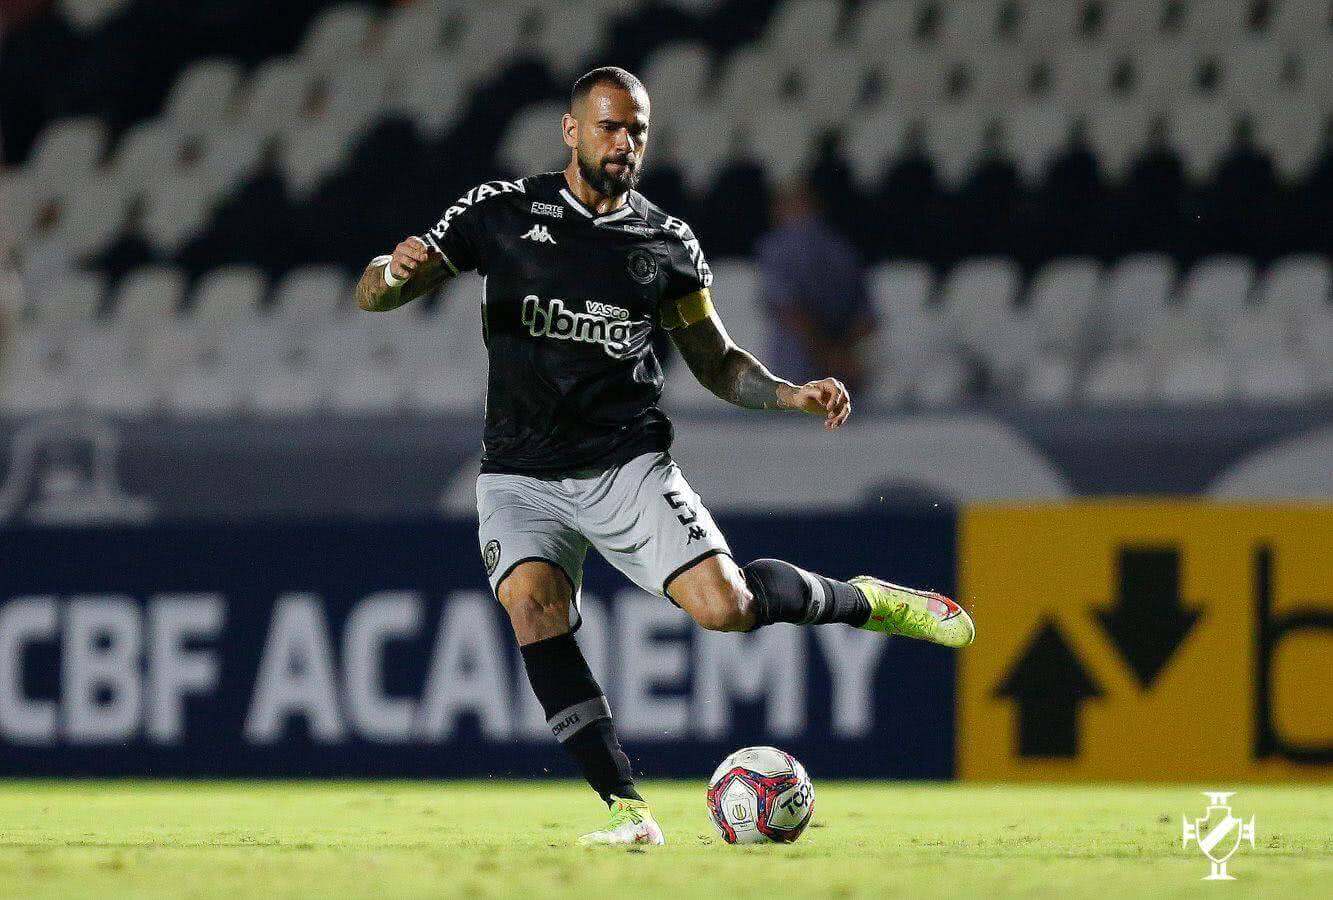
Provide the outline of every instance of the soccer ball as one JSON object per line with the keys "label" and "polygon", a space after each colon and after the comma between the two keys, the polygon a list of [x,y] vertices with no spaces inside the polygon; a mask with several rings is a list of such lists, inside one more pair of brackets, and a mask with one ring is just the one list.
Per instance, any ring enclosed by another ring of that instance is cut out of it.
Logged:
{"label": "soccer ball", "polygon": [[729,844],[772,842],[790,843],[796,841],[810,821],[814,806],[813,786],[803,766],[790,753],[771,747],[749,747],[737,751],[726,758],[714,772],[707,793],[707,802],[711,820],[721,837]]}

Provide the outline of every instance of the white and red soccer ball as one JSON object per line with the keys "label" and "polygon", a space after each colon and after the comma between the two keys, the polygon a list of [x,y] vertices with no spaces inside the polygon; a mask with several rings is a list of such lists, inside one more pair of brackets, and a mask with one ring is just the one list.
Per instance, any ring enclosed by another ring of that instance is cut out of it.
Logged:
{"label": "white and red soccer ball", "polygon": [[790,843],[798,838],[811,820],[814,806],[813,786],[803,766],[790,753],[771,747],[749,747],[737,751],[726,758],[713,774],[706,794],[710,817],[719,834],[727,843],[740,844],[769,842]]}

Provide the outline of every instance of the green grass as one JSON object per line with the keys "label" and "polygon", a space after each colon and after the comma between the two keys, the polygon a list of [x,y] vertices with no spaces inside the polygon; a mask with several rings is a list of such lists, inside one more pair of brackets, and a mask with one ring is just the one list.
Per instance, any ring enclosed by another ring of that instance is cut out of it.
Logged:
{"label": "green grass", "polygon": [[30,897],[297,897],[519,896],[534,900],[555,896],[708,898],[832,896],[1265,896],[1328,896],[1333,887],[1333,788],[1326,786],[1239,786],[1236,813],[1257,816],[1257,850],[1243,849],[1231,863],[1236,883],[1201,883],[1208,866],[1196,848],[1180,847],[1181,814],[1200,815],[1205,801],[1194,787],[818,783],[814,824],[795,846],[730,847],[717,840],[704,815],[702,783],[649,783],[644,787],[670,842],[666,848],[585,850],[569,846],[576,834],[600,825],[603,810],[584,786],[566,782],[280,782],[0,781],[0,895]]}

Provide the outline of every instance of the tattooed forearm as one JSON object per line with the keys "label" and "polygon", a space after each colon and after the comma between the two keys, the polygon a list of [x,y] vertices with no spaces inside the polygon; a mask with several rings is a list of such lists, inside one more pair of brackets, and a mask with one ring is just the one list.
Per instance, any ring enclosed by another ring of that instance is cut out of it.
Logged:
{"label": "tattooed forearm", "polygon": [[675,344],[698,381],[721,399],[738,406],[750,409],[785,409],[794,385],[775,376],[752,355],[734,344],[718,319],[711,316],[704,320],[672,332]]}
{"label": "tattooed forearm", "polygon": [[449,277],[448,271],[440,267],[413,274],[405,284],[396,288],[389,287],[384,278],[383,271],[385,265],[373,260],[367,267],[356,287],[355,298],[359,308],[368,311],[386,311],[395,309],[417,298],[434,290]]}
{"label": "tattooed forearm", "polygon": [[358,306],[365,311],[385,311],[393,309],[407,302],[402,287],[392,288],[386,283],[383,272],[385,263],[372,262],[365,270],[356,287],[355,298]]}

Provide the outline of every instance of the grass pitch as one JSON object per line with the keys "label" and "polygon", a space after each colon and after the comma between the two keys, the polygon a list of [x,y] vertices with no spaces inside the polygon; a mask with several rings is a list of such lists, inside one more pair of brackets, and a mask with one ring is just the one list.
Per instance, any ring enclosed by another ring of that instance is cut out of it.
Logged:
{"label": "grass pitch", "polygon": [[429,896],[709,898],[833,896],[1258,896],[1327,897],[1333,883],[1333,786],[1236,786],[1235,813],[1257,817],[1257,848],[1244,847],[1229,863],[1235,883],[1201,883],[1209,868],[1196,847],[1181,849],[1181,814],[1202,815],[1205,800],[1194,787],[1031,786],[818,782],[813,825],[795,846],[730,847],[718,840],[704,815],[703,783],[648,782],[644,789],[671,843],[663,849],[582,849],[569,846],[575,835],[601,825],[603,810],[585,786],[569,782],[233,782],[47,781],[0,783],[0,895],[28,897],[406,897]]}

